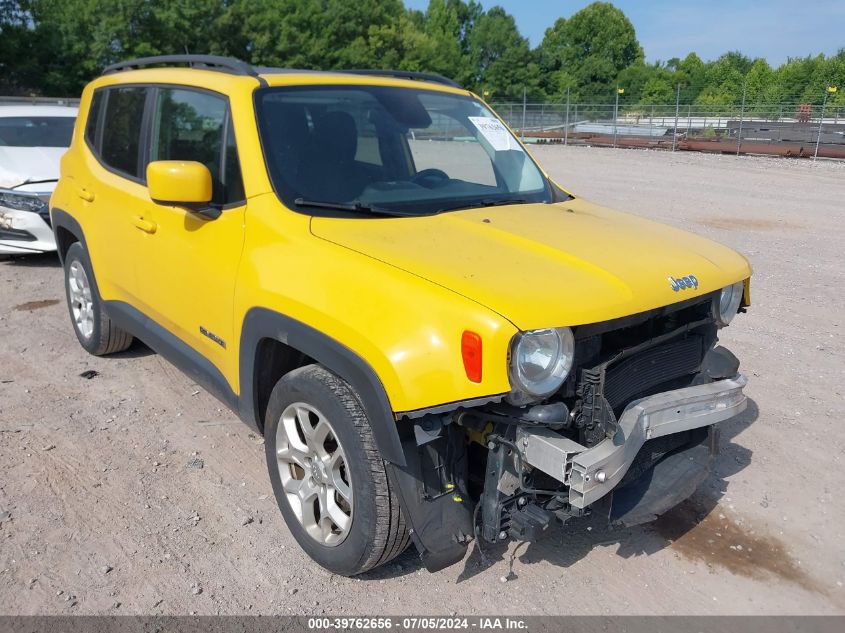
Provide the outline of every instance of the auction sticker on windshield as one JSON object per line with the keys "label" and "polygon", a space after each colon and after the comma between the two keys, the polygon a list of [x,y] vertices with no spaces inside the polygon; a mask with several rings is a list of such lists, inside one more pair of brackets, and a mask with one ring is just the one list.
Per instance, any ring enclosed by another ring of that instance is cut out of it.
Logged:
{"label": "auction sticker on windshield", "polygon": [[489,117],[467,117],[496,151],[500,151],[515,150],[522,151],[522,149],[509,132],[502,122],[495,118]]}

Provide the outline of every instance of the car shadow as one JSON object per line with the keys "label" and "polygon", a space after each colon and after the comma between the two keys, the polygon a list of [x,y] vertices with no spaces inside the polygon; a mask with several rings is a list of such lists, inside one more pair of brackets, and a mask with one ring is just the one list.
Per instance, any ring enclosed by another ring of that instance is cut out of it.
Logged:
{"label": "car shadow", "polygon": [[157,354],[156,352],[140,340],[135,337],[131,345],[127,350],[109,355],[109,358],[122,359],[141,358]]}
{"label": "car shadow", "polygon": [[25,255],[12,255],[8,256],[4,259],[0,259],[0,263],[8,265],[27,268],[54,268],[61,269],[61,263],[55,251],[50,253],[36,253]]}
{"label": "car shadow", "polygon": [[[515,547],[509,542],[498,544],[473,543],[457,580],[460,583],[484,572],[498,562],[507,561],[508,571],[505,577],[508,581],[518,579],[521,566],[547,562],[565,568],[572,566],[598,547],[615,547],[617,555],[623,558],[654,554],[664,549],[687,532],[693,529],[715,509],[728,488],[728,478],[743,470],[751,463],[752,451],[736,442],[735,438],[759,417],[759,409],[755,401],[749,398],[746,410],[741,414],[719,425],[721,449],[712,472],[692,496],[651,523],[633,527],[620,527],[609,525],[607,518],[611,504],[602,501],[593,506],[591,516],[571,519],[565,524],[554,526],[544,538],[533,542],[520,542]],[[361,580],[378,580],[397,577],[418,571],[422,566],[415,548],[411,547],[387,565],[360,576]]]}

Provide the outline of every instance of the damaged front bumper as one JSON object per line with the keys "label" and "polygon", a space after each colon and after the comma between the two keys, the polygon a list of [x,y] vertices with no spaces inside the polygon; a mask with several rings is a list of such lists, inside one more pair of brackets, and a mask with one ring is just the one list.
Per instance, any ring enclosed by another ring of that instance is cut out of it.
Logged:
{"label": "damaged front bumper", "polygon": [[[542,420],[532,418],[529,410],[518,417],[505,407],[471,409],[441,416],[431,415],[401,427],[406,466],[388,465],[391,478],[398,484],[414,542],[426,567],[432,572],[461,560],[472,538],[494,543],[510,539],[529,541],[542,537],[557,520],[564,521],[606,508],[609,521],[629,526],[650,522],[691,495],[711,473],[719,442],[718,424],[743,412],[748,405],[743,390],[748,380],[738,372],[738,360],[721,347],[711,351],[687,386],[635,399],[615,419],[612,433],[592,446],[581,444],[565,420],[572,417],[564,405],[565,417]],[[468,445],[486,453],[484,468],[473,477],[469,468],[471,453]],[[472,446],[466,443],[465,433],[474,434]]]}
{"label": "damaged front bumper", "polygon": [[582,509],[594,503],[612,491],[622,480],[646,441],[673,434],[713,425],[741,413],[748,405],[743,390],[748,380],[738,372],[734,377],[657,394],[632,402],[621,415],[616,434],[589,449],[544,427],[520,426],[517,431],[517,446],[524,462],[544,472],[569,487],[569,503],[573,508]]}
{"label": "damaged front bumper", "polygon": [[38,253],[56,250],[55,238],[51,228],[48,210],[49,193],[34,193],[0,188],[0,255],[11,255]]}

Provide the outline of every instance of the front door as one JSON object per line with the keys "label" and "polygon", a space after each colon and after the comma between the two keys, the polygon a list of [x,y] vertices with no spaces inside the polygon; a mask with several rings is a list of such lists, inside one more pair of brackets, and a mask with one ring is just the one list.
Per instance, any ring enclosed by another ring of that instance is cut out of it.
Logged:
{"label": "front door", "polygon": [[153,203],[148,197],[149,217],[155,226],[152,240],[138,269],[141,297],[149,316],[215,365],[234,389],[237,384],[237,359],[234,355],[238,347],[233,340],[233,299],[236,275],[244,237],[244,220],[246,205],[228,100],[220,94],[190,88],[158,86],[153,97],[149,161],[174,160],[197,161],[207,166],[212,175],[213,191],[212,205],[222,211],[217,219],[208,219],[184,208]]}

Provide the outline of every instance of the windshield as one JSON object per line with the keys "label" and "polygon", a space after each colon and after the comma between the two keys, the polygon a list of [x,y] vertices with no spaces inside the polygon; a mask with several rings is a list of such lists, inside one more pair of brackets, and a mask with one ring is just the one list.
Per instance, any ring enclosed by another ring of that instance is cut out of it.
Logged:
{"label": "windshield", "polygon": [[0,146],[21,147],[55,147],[64,148],[69,147],[71,140],[75,119],[74,117],[54,117],[34,116],[32,117],[0,117]]}
{"label": "windshield", "polygon": [[255,99],[264,154],[275,190],[288,207],[313,213],[325,212],[335,204],[335,210],[392,212],[403,215],[427,214],[479,205],[551,201],[551,188],[543,174],[497,117],[480,101],[471,97],[418,89],[370,86],[264,88]]}

